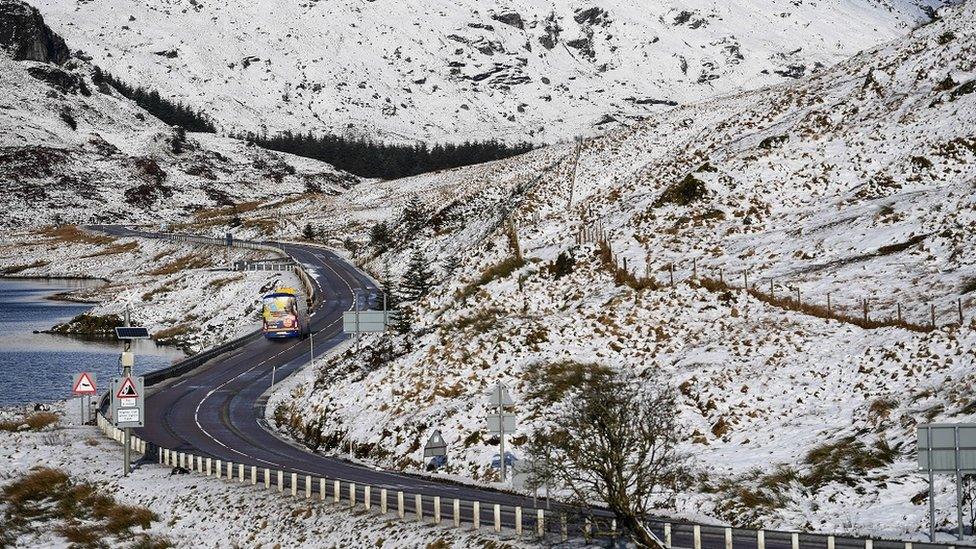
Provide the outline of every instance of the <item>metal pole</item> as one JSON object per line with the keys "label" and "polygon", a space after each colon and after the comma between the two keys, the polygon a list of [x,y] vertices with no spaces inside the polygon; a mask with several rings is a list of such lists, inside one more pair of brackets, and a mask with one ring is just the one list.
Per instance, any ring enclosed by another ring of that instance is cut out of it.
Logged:
{"label": "metal pole", "polygon": [[960,467],[960,441],[959,428],[957,425],[954,429],[955,470],[956,492],[957,521],[958,527],[958,540],[962,541],[964,534],[963,520],[962,499],[962,490],[961,485],[962,483]]}
{"label": "metal pole", "polygon": [[935,539],[935,509],[934,474],[932,460],[932,429],[930,427],[926,429],[927,439],[927,444],[928,462],[927,464],[929,476],[929,514],[930,536],[930,541],[934,543]]}
{"label": "metal pole", "polygon": [[498,410],[500,438],[499,449],[500,461],[501,481],[504,483],[506,479],[507,473],[505,458],[505,449],[504,442],[505,438],[503,396],[501,383],[499,382],[497,387],[498,405]]}
{"label": "metal pole", "polygon": [[[131,428],[127,427],[123,429],[123,475],[128,476],[130,471],[131,463],[130,446]],[[123,360],[123,366],[122,379],[130,377],[132,373],[131,368]],[[124,317],[124,326],[130,327],[130,310],[127,304]],[[124,347],[125,351],[130,351],[131,340],[125,340]]]}

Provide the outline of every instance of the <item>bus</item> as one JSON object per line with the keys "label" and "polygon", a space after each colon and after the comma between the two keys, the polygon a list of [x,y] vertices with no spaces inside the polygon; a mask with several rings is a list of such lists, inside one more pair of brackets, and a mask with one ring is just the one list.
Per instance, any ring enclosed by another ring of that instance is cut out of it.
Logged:
{"label": "bus", "polygon": [[263,296],[262,301],[262,313],[263,325],[262,330],[266,338],[271,339],[305,337],[309,334],[309,319],[304,301],[299,296],[294,288],[280,288]]}

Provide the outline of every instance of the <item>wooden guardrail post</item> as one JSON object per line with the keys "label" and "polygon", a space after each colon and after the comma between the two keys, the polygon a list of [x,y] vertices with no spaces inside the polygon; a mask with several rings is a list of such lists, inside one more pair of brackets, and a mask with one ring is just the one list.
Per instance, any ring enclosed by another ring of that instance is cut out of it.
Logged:
{"label": "wooden guardrail post", "polygon": [[284,472],[281,470],[277,470],[277,488],[279,493],[284,493]]}
{"label": "wooden guardrail post", "polygon": [[305,482],[305,493],[306,499],[311,499],[312,495],[312,479],[311,475],[306,475]]}
{"label": "wooden guardrail post", "polygon": [[417,521],[423,521],[423,513],[422,496],[419,494],[415,494],[415,513]]}
{"label": "wooden guardrail post", "polygon": [[252,465],[250,469],[250,478],[252,486],[257,484],[257,467]]}
{"label": "wooden guardrail post", "polygon": [[337,479],[334,482],[334,495],[333,493],[334,504],[338,505],[340,503],[341,493],[341,481]]}
{"label": "wooden guardrail post", "polygon": [[799,535],[796,531],[791,534],[791,541],[792,549],[799,549],[800,545],[799,544]]}
{"label": "wooden guardrail post", "polygon": [[545,534],[545,517],[543,509],[537,509],[537,535],[539,538],[543,538]]}
{"label": "wooden guardrail post", "polygon": [[827,549],[835,549],[835,536],[831,535],[830,534],[827,538]]}
{"label": "wooden guardrail post", "polygon": [[356,487],[355,483],[350,482],[348,491],[349,507],[354,509],[356,502]]}
{"label": "wooden guardrail post", "polygon": [[271,480],[270,469],[268,468],[264,468],[264,483],[265,489],[270,489],[271,484]]}
{"label": "wooden guardrail post", "polygon": [[369,511],[371,507],[371,487],[367,484],[363,489],[363,497],[364,507],[366,511]]}
{"label": "wooden guardrail post", "polygon": [[474,501],[472,504],[472,518],[473,530],[480,530],[480,502]]}
{"label": "wooden guardrail post", "polygon": [[291,473],[290,483],[291,493],[292,498],[297,496],[297,473]]}
{"label": "wooden guardrail post", "polygon": [[701,549],[701,530],[700,525],[695,524],[693,527],[693,545],[694,549]]}
{"label": "wooden guardrail post", "polygon": [[397,498],[398,516],[401,520],[405,520],[405,514],[404,495],[402,491],[397,491]]}
{"label": "wooden guardrail post", "polygon": [[523,529],[522,520],[522,506],[515,506],[515,524],[516,536],[521,537]]}
{"label": "wooden guardrail post", "polygon": [[455,528],[460,528],[461,523],[460,510],[460,500],[457,498],[453,498],[453,506],[452,513],[453,523]]}
{"label": "wooden guardrail post", "polygon": [[380,504],[381,514],[385,515],[388,511],[387,500],[387,488],[381,488],[380,497]]}
{"label": "wooden guardrail post", "polygon": [[319,480],[319,501],[325,501],[326,497],[326,479],[322,476]]}
{"label": "wooden guardrail post", "polygon": [[[757,531],[757,549],[765,549],[765,531],[761,529]],[[828,547],[830,544],[828,539],[828,541]]]}
{"label": "wooden guardrail post", "polygon": [[728,527],[724,528],[725,544],[725,549],[732,549],[733,545],[732,540],[732,529]]}
{"label": "wooden guardrail post", "polygon": [[499,504],[494,504],[493,508],[494,514],[493,512],[494,518],[494,530],[497,534],[501,532],[501,510]]}
{"label": "wooden guardrail post", "polygon": [[440,524],[441,520],[441,516],[440,497],[438,496],[434,496],[433,501],[434,524]]}
{"label": "wooden guardrail post", "polygon": [[238,479],[239,483],[244,483],[245,481],[245,468],[244,464],[239,464],[238,467]]}
{"label": "wooden guardrail post", "polygon": [[672,545],[672,527],[670,523],[664,523],[664,545],[666,549],[671,549]]}

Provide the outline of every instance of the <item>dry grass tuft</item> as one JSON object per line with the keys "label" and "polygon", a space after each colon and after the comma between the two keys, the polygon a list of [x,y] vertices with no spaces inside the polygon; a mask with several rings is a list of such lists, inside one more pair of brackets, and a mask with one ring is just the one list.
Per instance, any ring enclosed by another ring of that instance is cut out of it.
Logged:
{"label": "dry grass tuft", "polygon": [[163,265],[152,270],[148,274],[155,276],[160,276],[169,275],[184,270],[195,269],[207,267],[211,265],[211,260],[208,256],[201,254],[188,254]]}
{"label": "dry grass tuft", "polygon": [[85,258],[89,258],[127,253],[137,251],[140,247],[138,242],[133,241],[126,243],[115,243],[100,251],[87,255],[81,257]]}
{"label": "dry grass tuft", "polygon": [[114,238],[106,235],[97,234],[83,230],[75,225],[61,225],[63,226],[45,228],[40,230],[39,234],[56,242],[88,244],[105,246],[110,244],[116,240]]}
{"label": "dry grass tuft", "polygon": [[4,421],[0,422],[0,431],[14,432],[24,430],[38,431],[43,429],[58,422],[60,417],[56,414],[51,412],[37,412],[24,418]]}

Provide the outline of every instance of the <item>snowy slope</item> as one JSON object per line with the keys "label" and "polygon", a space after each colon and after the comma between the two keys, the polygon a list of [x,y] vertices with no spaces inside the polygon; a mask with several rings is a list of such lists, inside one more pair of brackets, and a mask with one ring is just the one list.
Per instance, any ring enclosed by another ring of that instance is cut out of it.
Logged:
{"label": "snowy slope", "polygon": [[[319,428],[328,452],[352,438],[364,458],[413,470],[420,468],[423,440],[437,427],[449,442],[449,474],[491,483],[490,458],[497,450],[484,425],[487,391],[497,380],[509,384],[520,406],[514,453],[555,403],[527,401],[529,374],[575,360],[664,377],[682,394],[683,445],[700,476],[676,496],[674,513],[739,524],[923,538],[926,525],[925,479],[914,472],[914,428],[918,422],[976,420],[976,320],[976,136],[976,2],[947,10],[942,19],[800,82],[723,97],[669,110],[626,129],[585,141],[579,152],[569,143],[494,163],[357,187],[357,192],[294,206],[288,214],[321,228],[334,246],[348,238],[360,244],[358,259],[378,275],[401,276],[412,248],[423,251],[435,271],[435,289],[420,303],[412,337],[367,338],[359,355],[350,350],[324,363],[295,387],[271,397],[269,418],[300,438]],[[927,324],[934,304],[938,330],[916,331],[898,327],[868,329],[776,307],[738,291],[713,291],[689,279],[695,267],[699,275],[749,285],[765,290],[772,279],[777,296],[792,295],[798,287],[805,302],[823,306],[830,291],[834,311],[859,316],[865,298],[873,320],[902,313],[912,324]],[[579,243],[579,233],[602,231],[619,265],[662,286],[638,291],[617,282],[592,241]],[[408,199],[417,196],[432,212],[421,231],[406,229],[398,218]],[[368,246],[368,228],[384,219],[394,226],[394,244],[388,253]],[[940,526],[955,520],[949,478],[936,482]],[[527,264],[491,278],[491,269],[515,255],[510,225]],[[560,251],[574,255],[577,264],[570,274],[557,278],[550,268]],[[673,263],[678,284],[670,289],[668,266]],[[460,261],[455,272],[446,272],[452,256]],[[963,327],[956,316],[960,302],[965,315]]]}
{"label": "snowy slope", "polygon": [[268,2],[261,0],[218,2],[171,0],[38,0],[37,5],[57,31],[111,73],[213,114],[225,130],[333,132],[398,141],[418,139],[445,141],[492,138],[551,142],[635,121],[671,103],[686,103],[742,89],[753,89],[813,73],[860,50],[902,35],[929,16],[926,11],[941,0],[819,0],[815,2],[679,0],[665,2],[550,0],[438,0],[426,2]]}
{"label": "snowy slope", "polygon": [[[62,220],[82,223],[104,221],[169,222],[183,220],[201,207],[226,207],[246,202],[279,200],[311,192],[340,192],[359,180],[324,163],[265,150],[209,134],[191,134],[182,141],[176,131],[120,95],[115,89],[98,79],[91,64],[78,57],[52,62],[15,59],[14,48],[0,52],[0,169],[0,188],[7,204],[1,215],[5,226],[34,226],[51,222],[57,214]],[[18,43],[30,43],[38,29],[28,28]],[[6,27],[21,24],[11,19],[2,21]],[[4,8],[23,4],[4,1]]]}

